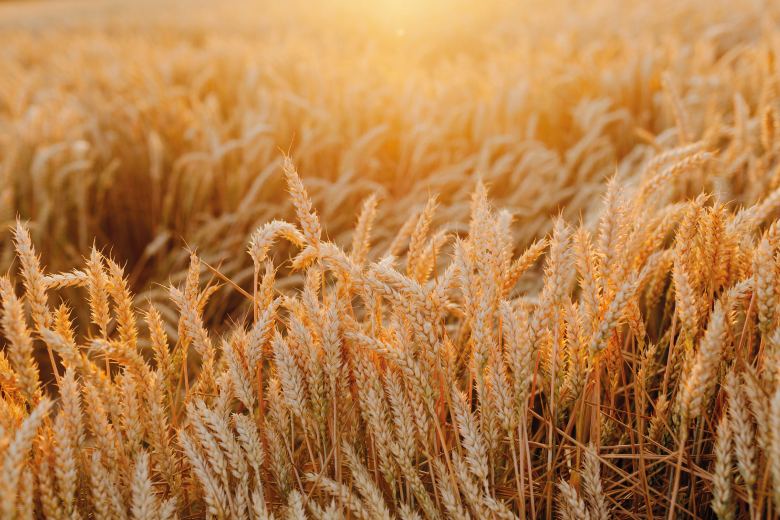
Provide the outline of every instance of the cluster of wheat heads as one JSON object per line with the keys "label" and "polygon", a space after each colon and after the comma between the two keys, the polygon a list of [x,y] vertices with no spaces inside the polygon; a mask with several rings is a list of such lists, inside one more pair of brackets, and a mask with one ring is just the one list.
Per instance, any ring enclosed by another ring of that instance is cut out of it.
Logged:
{"label": "cluster of wheat heads", "polygon": [[[253,233],[249,252],[255,266],[250,317],[222,338],[209,333],[201,318],[212,294],[229,281],[208,270],[194,252],[186,282],[168,291],[179,312],[179,342],[169,344],[160,313],[152,306],[143,317],[134,309],[121,266],[94,249],[82,270],[50,275],[43,272],[26,227],[18,222],[13,233],[24,297],[9,276],[0,278],[7,352],[0,359],[0,513],[3,518],[347,518],[374,519],[651,518],[680,515],[760,518],[780,509],[780,332],[776,316],[780,228],[765,221],[780,207],[780,191],[769,194],[762,203],[732,213],[717,198],[702,194],[687,203],[660,203],[674,176],[708,158],[696,145],[676,147],[649,163],[641,184],[631,189],[610,181],[597,233],[556,218],[551,236],[515,256],[507,212],[491,210],[487,188],[479,183],[472,197],[470,233],[454,239],[452,261],[440,273],[436,260],[449,236],[429,230],[437,200],[401,230],[390,251],[378,262],[366,261],[377,200],[365,201],[348,253],[323,238],[320,220],[289,157],[283,165],[299,225],[273,220]],[[303,290],[291,296],[276,292],[269,252],[282,239],[301,249],[292,263],[306,273]],[[67,302],[50,308],[47,291],[66,286],[82,287],[94,322],[87,344],[77,344]],[[55,374],[60,397],[57,408],[41,384],[31,350],[38,337],[66,369]],[[516,294],[517,280],[544,255],[544,285],[539,295]],[[139,352],[139,321],[147,321],[154,359],[148,362]],[[196,356],[198,371],[188,369],[187,356]],[[212,273],[209,284],[201,283],[201,272]]]}

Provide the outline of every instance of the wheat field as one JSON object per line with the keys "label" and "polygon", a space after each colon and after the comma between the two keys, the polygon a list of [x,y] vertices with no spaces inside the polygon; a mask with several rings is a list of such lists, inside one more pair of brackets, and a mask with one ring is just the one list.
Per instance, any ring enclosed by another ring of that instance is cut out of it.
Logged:
{"label": "wheat field", "polygon": [[778,518],[780,497],[780,4],[748,0],[474,2],[328,0],[323,2],[210,1],[35,0],[0,3],[0,258],[0,328],[0,519],[84,519],[423,520]]}

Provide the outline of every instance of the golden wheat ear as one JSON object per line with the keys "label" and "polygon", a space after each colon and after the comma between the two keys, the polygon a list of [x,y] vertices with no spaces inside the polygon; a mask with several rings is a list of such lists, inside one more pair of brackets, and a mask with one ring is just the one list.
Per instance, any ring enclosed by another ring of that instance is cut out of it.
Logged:
{"label": "golden wheat ear", "polygon": [[21,265],[20,271],[24,279],[24,285],[37,329],[49,328],[52,320],[48,305],[48,298],[46,292],[47,286],[44,274],[27,228],[21,221],[17,219],[14,231],[14,238],[16,253]]}
{"label": "golden wheat ear", "polygon": [[716,461],[713,476],[713,498],[711,507],[716,514],[719,520],[734,518],[734,506],[732,498],[732,433],[730,429],[727,416],[724,414],[717,426],[716,441],[714,450]]}
{"label": "golden wheat ear", "polygon": [[363,202],[361,211],[353,234],[351,252],[352,259],[358,264],[362,264],[366,261],[370,247],[371,231],[376,215],[379,197],[375,192]]}
{"label": "golden wheat ear", "polygon": [[7,277],[0,277],[0,297],[2,298],[3,314],[1,322],[4,334],[8,342],[8,357],[15,370],[16,374],[14,387],[18,388],[21,393],[31,406],[35,404],[40,396],[36,396],[39,385],[39,370],[33,355],[33,341],[27,326],[27,322],[22,301],[16,296],[13,286]]}
{"label": "golden wheat ear", "polygon": [[24,493],[23,499],[29,499],[29,477],[24,476],[25,462],[37,434],[37,430],[45,420],[52,405],[52,401],[44,396],[38,403],[28,417],[26,417],[10,439],[6,439],[3,434],[4,446],[3,461],[0,476],[0,489],[2,493],[0,497],[0,511],[5,518],[13,518],[15,514],[18,494],[22,485]]}
{"label": "golden wheat ear", "polygon": [[305,238],[309,245],[318,248],[321,234],[321,228],[319,218],[316,212],[312,210],[312,203],[292,161],[289,156],[285,156],[284,165],[284,170],[291,199],[293,203]]}

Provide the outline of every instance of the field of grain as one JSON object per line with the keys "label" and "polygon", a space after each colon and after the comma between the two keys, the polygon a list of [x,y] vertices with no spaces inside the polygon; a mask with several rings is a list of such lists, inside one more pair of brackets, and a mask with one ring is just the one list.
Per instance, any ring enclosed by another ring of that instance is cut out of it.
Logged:
{"label": "field of grain", "polygon": [[0,224],[0,328],[0,518],[383,520],[777,518],[780,507],[780,50],[780,5],[765,0],[543,1],[325,0],[321,2],[33,0],[0,3]]}

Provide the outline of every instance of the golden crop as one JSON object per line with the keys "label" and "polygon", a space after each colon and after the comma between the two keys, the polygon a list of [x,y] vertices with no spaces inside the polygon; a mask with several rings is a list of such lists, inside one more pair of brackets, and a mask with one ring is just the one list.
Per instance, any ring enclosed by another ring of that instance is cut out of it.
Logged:
{"label": "golden crop", "polygon": [[69,1],[0,4],[0,216],[11,229],[0,245],[0,322],[6,342],[0,359],[0,518],[166,519],[183,518],[426,520],[545,518],[772,518],[780,509],[780,227],[780,35],[777,5],[767,2],[634,1],[483,3],[389,2],[259,3],[89,3]]}

